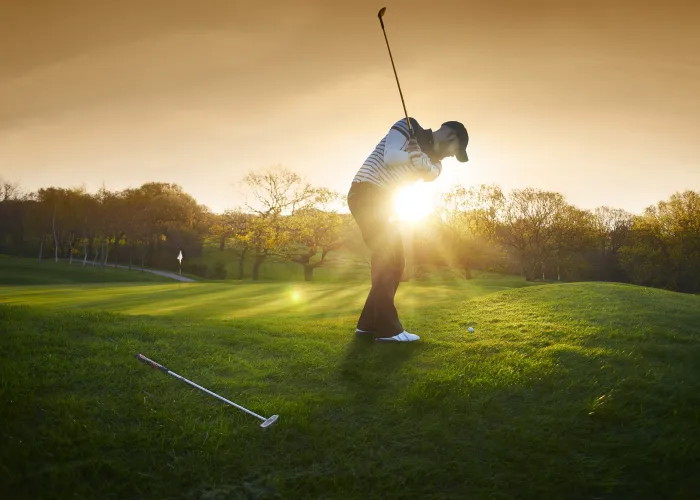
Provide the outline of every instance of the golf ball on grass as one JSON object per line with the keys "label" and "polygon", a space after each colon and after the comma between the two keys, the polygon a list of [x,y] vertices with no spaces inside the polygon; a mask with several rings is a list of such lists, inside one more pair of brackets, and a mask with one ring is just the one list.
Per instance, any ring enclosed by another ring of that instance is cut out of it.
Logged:
{"label": "golf ball on grass", "polygon": [[469,333],[474,333],[474,329],[473,327],[469,327],[468,330]]}

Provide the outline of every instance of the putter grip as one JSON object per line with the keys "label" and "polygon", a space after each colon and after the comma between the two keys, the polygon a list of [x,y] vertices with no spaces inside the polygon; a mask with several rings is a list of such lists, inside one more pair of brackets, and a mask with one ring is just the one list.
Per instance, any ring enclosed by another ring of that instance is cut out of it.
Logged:
{"label": "putter grip", "polygon": [[137,354],[136,356],[138,360],[145,363],[150,365],[154,368],[156,369],[160,369],[162,371],[167,373],[169,370],[164,366],[154,361],[153,361],[141,354]]}

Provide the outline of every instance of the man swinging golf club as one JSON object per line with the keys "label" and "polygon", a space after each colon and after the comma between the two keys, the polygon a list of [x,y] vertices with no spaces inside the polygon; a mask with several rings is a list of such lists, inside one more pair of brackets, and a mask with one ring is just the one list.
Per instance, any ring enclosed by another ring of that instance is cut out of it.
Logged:
{"label": "man swinging golf club", "polygon": [[454,121],[445,122],[438,130],[423,129],[416,120],[410,118],[410,129],[403,119],[395,123],[369,156],[354,177],[347,199],[349,208],[360,229],[364,241],[371,252],[371,288],[357,324],[356,333],[361,336],[374,337],[377,341],[408,342],[419,340],[419,336],[405,331],[399,319],[394,300],[405,265],[404,253],[400,230],[394,224],[394,194],[396,189],[409,183],[421,180],[427,182],[435,180],[442,172],[441,160],[455,155],[459,162],[469,161],[466,151],[468,140],[467,131],[461,123]]}
{"label": "man swinging golf club", "polygon": [[393,223],[393,203],[396,189],[419,180],[429,182],[434,180],[440,175],[442,168],[441,162],[444,158],[454,156],[461,162],[468,162],[466,150],[469,138],[466,129],[462,123],[455,121],[444,122],[438,130],[423,129],[414,118],[409,119],[382,18],[387,8],[382,8],[378,15],[387,45],[403,106],[405,118],[395,123],[369,156],[354,177],[347,199],[349,208],[371,253],[371,288],[355,330],[358,335],[388,342],[409,342],[419,340],[419,336],[405,331],[399,319],[394,300],[405,265],[405,260],[400,231]]}

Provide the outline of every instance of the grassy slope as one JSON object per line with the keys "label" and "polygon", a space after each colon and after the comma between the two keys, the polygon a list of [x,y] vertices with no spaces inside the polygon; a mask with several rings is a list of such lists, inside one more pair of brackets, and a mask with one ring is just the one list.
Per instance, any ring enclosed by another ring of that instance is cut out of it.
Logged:
{"label": "grassy slope", "polygon": [[0,285],[9,285],[26,284],[37,285],[67,283],[135,282],[172,282],[172,279],[134,269],[132,271],[110,267],[101,268],[90,265],[82,266],[82,262],[74,260],[73,264],[63,261],[44,260],[40,262],[34,259],[3,257],[0,261]]}
{"label": "grassy slope", "polygon": [[[407,324],[425,336],[417,345],[377,345],[351,339],[350,333],[364,287],[196,284],[176,288],[150,285],[104,289],[100,305],[89,292],[36,293],[27,287],[18,297],[31,307],[0,306],[0,390],[5,404],[1,405],[0,493],[111,498],[410,498],[691,498],[698,490],[700,398],[699,297],[621,285],[587,284],[546,285],[494,292],[487,284],[469,283],[459,286],[402,286],[398,302]],[[132,356],[140,351],[183,375],[263,415],[280,414],[278,426],[264,433],[252,418],[139,363]],[[0,301],[17,298],[4,288]],[[470,324],[477,329],[473,336],[464,331]]]}

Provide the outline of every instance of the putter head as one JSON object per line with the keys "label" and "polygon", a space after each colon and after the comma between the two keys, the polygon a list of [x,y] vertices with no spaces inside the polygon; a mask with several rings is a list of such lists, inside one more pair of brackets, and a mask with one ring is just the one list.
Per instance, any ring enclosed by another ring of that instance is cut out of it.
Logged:
{"label": "putter head", "polygon": [[278,420],[279,416],[280,415],[273,415],[262,423],[259,427],[266,428],[274,424]]}

